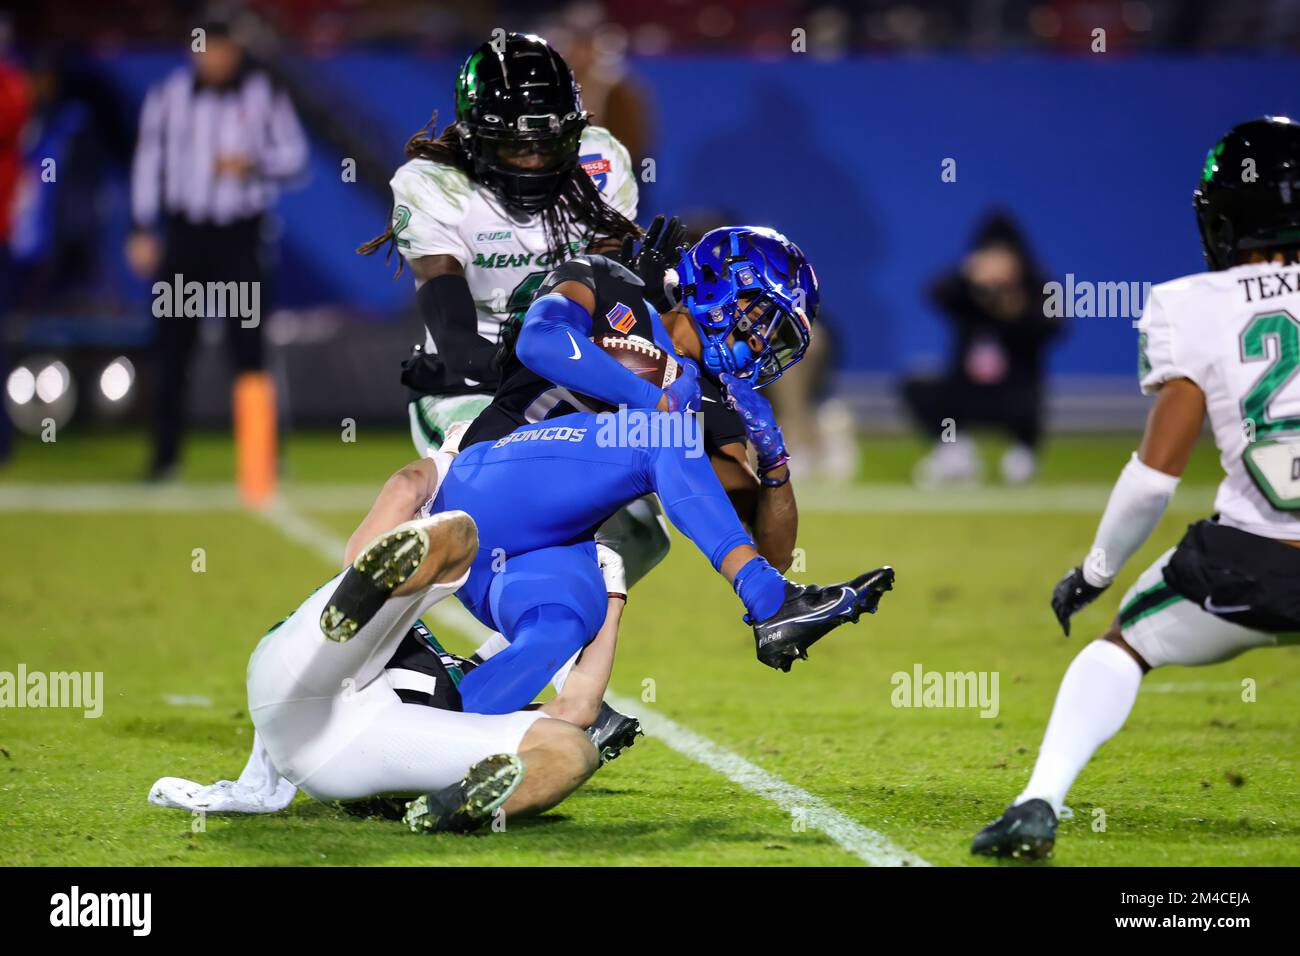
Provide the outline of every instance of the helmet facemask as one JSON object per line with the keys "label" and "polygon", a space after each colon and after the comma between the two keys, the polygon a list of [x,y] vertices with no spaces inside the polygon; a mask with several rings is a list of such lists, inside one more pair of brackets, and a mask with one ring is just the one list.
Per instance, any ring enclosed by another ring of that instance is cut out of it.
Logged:
{"label": "helmet facemask", "polygon": [[[569,114],[563,120],[553,114],[526,115],[518,117],[514,124],[507,124],[498,117],[489,115],[471,132],[462,128],[462,137],[473,163],[475,176],[495,191],[506,204],[532,213],[548,205],[559,193],[567,176],[577,167],[581,132],[586,125],[586,114]],[[512,157],[538,154],[542,163],[531,167],[511,162]]]}

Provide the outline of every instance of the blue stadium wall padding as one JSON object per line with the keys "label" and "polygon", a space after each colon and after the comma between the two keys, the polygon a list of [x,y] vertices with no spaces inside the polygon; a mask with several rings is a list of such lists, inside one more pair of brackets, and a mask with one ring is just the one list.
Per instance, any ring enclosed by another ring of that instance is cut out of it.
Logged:
{"label": "blue stadium wall padding", "polygon": [[[865,371],[895,370],[943,356],[945,327],[922,293],[926,280],[961,257],[979,215],[996,205],[1020,218],[1047,272],[1095,282],[1157,282],[1203,268],[1190,200],[1207,148],[1233,123],[1267,113],[1300,112],[1300,60],[1293,58],[1125,58],[1117,55],[997,59],[959,57],[857,58],[825,63],[794,54],[776,63],[724,57],[665,58],[635,62],[632,68],[655,102],[657,143],[652,150],[656,175],[640,217],[646,222],[657,211],[715,208],[780,227],[804,247],[820,273],[827,316],[841,329],[842,368]],[[309,184],[280,203],[285,230],[277,295],[284,304],[349,301],[371,311],[391,312],[410,302],[410,281],[391,282],[381,263],[354,255],[354,245],[383,228],[385,201],[339,178],[340,160],[316,144]],[[378,51],[351,51],[310,62],[323,90],[337,90],[340,109],[364,108],[391,133],[394,165],[405,139],[436,110],[448,118],[457,58]],[[1101,375],[1127,374],[1134,369],[1136,335],[1128,318],[1077,318],[1052,359],[1053,372]],[[106,60],[125,88],[136,96],[180,58],[131,52]],[[956,160],[956,182],[942,182],[941,163]]]}

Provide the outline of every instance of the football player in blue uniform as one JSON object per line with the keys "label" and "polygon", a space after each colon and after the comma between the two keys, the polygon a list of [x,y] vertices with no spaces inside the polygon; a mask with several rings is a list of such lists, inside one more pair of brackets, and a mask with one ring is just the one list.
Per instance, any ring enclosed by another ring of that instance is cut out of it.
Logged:
{"label": "football player in blue uniform", "polygon": [[[795,511],[783,438],[768,404],[757,392],[800,359],[810,339],[818,295],[815,275],[797,246],[775,231],[756,227],[730,227],[713,231],[675,260],[680,300],[661,314],[644,300],[666,297],[663,244],[651,240],[633,261],[650,282],[602,256],[578,256],[551,272],[526,315],[496,397],[464,435],[458,457],[430,508],[466,510],[480,523],[480,553],[460,600],[482,623],[502,633],[510,644],[467,675],[461,689],[467,709],[482,713],[508,712],[528,702],[599,629],[606,606],[591,536],[597,524],[629,500],[656,491],[671,518],[736,588],[755,627],[759,661],[784,671],[832,626],[874,607],[894,576],[887,567],[832,589],[800,589],[780,576],[792,552]],[[606,355],[591,339],[609,334],[639,334],[677,357],[681,377],[662,391]],[[700,407],[700,382],[716,396],[712,418],[705,404],[705,458],[680,447],[636,447],[628,421],[637,418],[650,435],[681,434],[689,430],[663,419]],[[723,489],[729,466],[753,484],[758,502],[748,511]],[[754,443],[759,474],[750,470],[738,437]],[[591,412],[602,404],[621,408],[617,414]],[[727,444],[740,450],[730,456],[719,452]]]}
{"label": "football player in blue uniform", "polygon": [[[598,560],[594,532],[612,513],[638,497],[655,492],[671,518],[734,588],[754,629],[758,659],[784,671],[830,630],[875,609],[895,576],[886,566],[831,587],[801,586],[789,581],[761,554],[709,460],[682,442],[659,444],[617,440],[635,433],[622,425],[640,415],[657,435],[674,433],[666,418],[699,405],[699,394],[690,385],[633,396],[637,377],[602,353],[582,350],[593,321],[579,270],[563,272],[529,311],[542,336],[564,338],[575,366],[588,361],[599,370],[579,378],[583,394],[626,406],[616,413],[568,412],[470,443],[456,458],[443,451],[415,462],[393,474],[349,546],[352,553],[373,535],[400,541],[408,522],[418,525],[432,515],[461,512],[474,522],[477,546],[457,594],[481,622],[504,633],[511,646],[475,667],[457,667],[455,709],[467,714],[504,715],[520,712],[574,653],[587,647],[579,666],[586,667],[593,637],[608,636],[593,669],[607,677],[625,587],[609,583]],[[758,480],[777,489],[789,481],[781,433],[755,386],[772,381],[802,357],[816,305],[816,280],[798,248],[770,230],[734,228],[697,245],[678,259],[682,303],[663,314],[647,313],[656,342],[680,355],[683,382],[722,381],[758,454]],[[332,588],[318,592],[319,630],[333,642],[347,641],[388,609],[405,580],[398,553],[357,560]],[[557,358],[530,331],[520,337],[531,361],[547,370]],[[604,689],[599,676],[580,695],[590,709]],[[636,286],[636,279],[594,259],[590,264]],[[392,789],[358,781],[350,793]],[[256,739],[250,765],[267,760]],[[510,778],[515,781],[524,771],[511,762]],[[421,827],[440,815],[419,813]]]}

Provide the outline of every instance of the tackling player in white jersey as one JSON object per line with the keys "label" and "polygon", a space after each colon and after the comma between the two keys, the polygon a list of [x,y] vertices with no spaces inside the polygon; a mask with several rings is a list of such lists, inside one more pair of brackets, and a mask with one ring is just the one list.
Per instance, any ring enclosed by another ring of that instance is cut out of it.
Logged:
{"label": "tackling player in white jersey", "polygon": [[635,236],[638,189],[628,152],[606,129],[589,124],[577,84],[565,61],[541,37],[513,34],[483,44],[466,60],[456,80],[456,121],[435,138],[432,122],[406,144],[407,161],[391,179],[394,201],[389,231],[359,248],[365,255],[394,245],[416,278],[418,304],[426,329],[425,345],[404,367],[403,381],[411,390],[409,412],[413,442],[421,456],[440,449],[455,433],[457,424],[472,421],[492,399],[501,372],[494,361],[503,326],[526,311],[540,282],[553,268],[576,253],[616,250],[625,236]]}
{"label": "tackling player in white jersey", "polygon": [[1051,604],[1068,637],[1070,617],[1101,594],[1153,530],[1173,494],[1208,415],[1225,476],[1218,489],[1215,517],[1193,524],[1181,541],[1145,570],[1125,596],[1111,628],[1077,655],[1064,676],[1031,779],[1011,807],[973,839],[973,854],[1035,858],[1050,854],[1066,793],[1096,749],[1122,727],[1133,707],[1143,674],[1163,664],[1200,665],[1224,661],[1250,649],[1300,641],[1300,126],[1285,117],[1269,117],[1235,126],[1209,153],[1194,201],[1209,271],[1154,286],[1139,324],[1141,390],[1156,395],[1140,448],[1119,476],[1087,558],[1057,584]]}

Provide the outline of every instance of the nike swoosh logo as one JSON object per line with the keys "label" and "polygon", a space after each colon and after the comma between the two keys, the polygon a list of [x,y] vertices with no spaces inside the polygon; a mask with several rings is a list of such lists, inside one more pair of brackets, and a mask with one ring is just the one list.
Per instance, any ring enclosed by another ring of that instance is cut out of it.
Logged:
{"label": "nike swoosh logo", "polygon": [[576,341],[570,332],[566,332],[574,349],[573,354],[568,357],[572,360],[579,360],[581,357],[581,353]]}
{"label": "nike swoosh logo", "polygon": [[1203,602],[1203,606],[1206,611],[1213,614],[1228,614],[1245,612],[1251,609],[1251,605],[1236,605],[1224,606],[1216,605],[1208,595]]}
{"label": "nike swoosh logo", "polygon": [[[783,622],[783,626],[787,624],[800,623],[815,619],[841,604],[847,599],[849,603],[843,609],[836,612],[832,617],[837,617],[849,612],[856,602],[857,596],[853,589],[844,586],[838,596],[831,598],[821,605],[797,617]],[[781,630],[760,638],[759,646],[763,646],[781,637]]]}
{"label": "nike swoosh logo", "polygon": [[718,403],[717,402],[717,400],[707,397],[702,396],[702,400],[706,402]]}
{"label": "nike swoosh logo", "polygon": [[828,611],[848,598],[851,601],[856,598],[856,594],[849,588],[843,588],[839,597],[830,599],[826,603],[810,612],[804,616],[805,619],[813,617]]}

